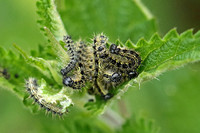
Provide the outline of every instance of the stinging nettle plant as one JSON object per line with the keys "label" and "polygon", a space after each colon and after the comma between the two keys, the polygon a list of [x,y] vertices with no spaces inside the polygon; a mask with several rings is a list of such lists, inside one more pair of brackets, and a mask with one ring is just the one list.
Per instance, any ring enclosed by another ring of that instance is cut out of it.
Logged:
{"label": "stinging nettle plant", "polygon": [[[174,29],[170,30],[163,38],[159,35],[154,17],[139,0],[129,0],[123,1],[117,0],[104,0],[84,1],[84,2],[76,0],[72,1],[68,0],[62,3],[62,7],[58,11],[54,2],[54,0],[38,0],[36,4],[37,5],[38,23],[43,34],[47,41],[46,45],[40,45],[38,51],[32,51],[30,55],[28,54],[15,44],[14,47],[19,51],[20,55],[4,49],[5,48],[0,48],[1,63],[0,88],[9,89],[23,100],[24,105],[30,108],[32,112],[36,112],[40,111],[38,104],[32,104],[32,100],[26,90],[27,88],[30,94],[40,95],[35,98],[36,102],[46,104],[46,109],[61,114],[68,112],[73,112],[73,108],[77,108],[83,113],[94,116],[94,115],[102,113],[109,104],[122,96],[125,92],[136,84],[140,84],[145,81],[153,79],[165,72],[182,66],[189,63],[200,61],[200,31],[194,34],[192,30],[188,30],[180,34]],[[142,60],[141,64],[138,69],[139,76],[136,78],[119,85],[114,88],[113,97],[106,101],[96,97],[95,102],[88,102],[87,85],[79,91],[77,91],[63,85],[60,70],[69,63],[70,57],[67,53],[64,47],[63,36],[70,35],[76,40],[80,38],[84,39],[89,44],[91,44],[90,38],[95,34],[103,33],[109,37],[109,46],[113,41],[118,45],[127,49],[134,50],[139,54]],[[143,130],[140,126],[132,127],[134,129],[129,129],[134,122],[125,122],[122,132],[137,131]],[[158,132],[152,126],[148,132]],[[6,70],[6,76],[3,70]],[[141,122],[143,126],[146,123]]]}

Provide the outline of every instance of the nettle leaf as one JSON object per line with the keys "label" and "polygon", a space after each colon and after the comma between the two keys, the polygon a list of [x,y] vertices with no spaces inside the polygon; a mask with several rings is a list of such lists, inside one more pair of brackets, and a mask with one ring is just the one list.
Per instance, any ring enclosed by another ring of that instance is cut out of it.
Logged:
{"label": "nettle leaf", "polygon": [[56,9],[56,7],[54,1],[55,0],[40,0],[36,3],[38,11],[37,12],[40,18],[38,21],[38,22],[41,26],[40,30],[44,31],[45,36],[46,34],[46,33],[44,29],[44,27],[46,27],[53,33],[55,37],[58,41],[63,39],[63,36],[67,34],[66,30],[65,29],[62,21]]}
{"label": "nettle leaf", "polygon": [[59,44],[63,42],[59,41],[61,42],[59,43],[51,32],[47,27],[44,27],[44,29],[47,34],[48,40],[50,44],[52,50],[55,54],[57,58],[58,56],[57,60],[61,63],[59,65],[62,67],[66,66],[69,61],[70,58],[66,51],[64,50],[62,46],[65,46],[63,45]]}
{"label": "nettle leaf", "polygon": [[23,81],[31,75],[35,77],[39,77],[41,74],[37,72],[36,71],[35,73],[36,69],[25,63],[23,58],[24,57],[20,56],[12,51],[9,51],[4,49],[0,47],[0,63],[1,61],[0,68],[2,70],[6,70],[6,71],[9,76],[9,78],[6,78],[2,76],[0,76],[0,88],[9,90],[13,91],[21,98],[23,97],[25,93],[24,84],[25,81]]}
{"label": "nettle leaf", "polygon": [[119,0],[94,0],[90,1],[70,0],[65,0],[62,4],[66,6],[60,10],[60,13],[65,26],[67,29],[68,33],[78,40],[79,37],[84,38],[91,38],[94,33],[105,33],[110,39],[112,41],[119,39],[123,42],[130,38],[134,42],[135,42],[142,37],[149,39],[153,33],[157,31],[154,17],[151,14],[142,3],[138,0],[123,0],[125,1]]}
{"label": "nettle leaf", "polygon": [[20,48],[15,44],[14,45],[14,46],[21,54],[24,58],[27,63],[35,67],[41,71],[39,72],[41,72],[49,78],[51,77],[51,76],[47,68],[48,68],[48,64],[44,59],[40,58],[35,58],[31,56],[29,56]]}
{"label": "nettle leaf", "polygon": [[180,36],[175,29],[173,29],[166,34],[162,40],[159,36],[159,35],[155,34],[148,42],[143,39],[140,40],[136,45],[136,49],[140,54],[143,61],[140,68],[139,69],[140,74],[137,80],[139,82],[157,77],[157,76],[166,71],[169,70],[176,68],[191,62],[195,62],[200,60],[200,32],[197,32],[194,36],[192,30],[190,30],[183,32]]}

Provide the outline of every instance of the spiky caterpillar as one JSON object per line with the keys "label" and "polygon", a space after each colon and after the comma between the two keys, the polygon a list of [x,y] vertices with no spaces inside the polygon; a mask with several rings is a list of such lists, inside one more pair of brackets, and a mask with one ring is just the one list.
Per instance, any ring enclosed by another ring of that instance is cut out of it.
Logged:
{"label": "spiky caterpillar", "polygon": [[[132,50],[128,50],[124,48],[121,48],[114,44],[112,44],[109,49],[110,53],[110,56],[116,55],[120,60],[119,56],[124,58],[124,62],[122,63],[116,61],[117,66],[124,75],[126,75],[127,78],[130,79],[134,78],[138,76],[137,69],[141,63],[141,59],[139,55],[139,54]],[[114,62],[112,61],[111,61],[112,63]]]}
{"label": "spiky caterpillar", "polygon": [[40,80],[40,82],[34,78],[29,78],[26,82],[26,88],[31,97],[33,98],[35,102],[39,104],[40,106],[48,111],[52,112],[53,114],[57,114],[61,116],[66,113],[68,112],[68,108],[73,104],[70,98],[63,93],[63,90],[53,95],[47,94],[45,92],[48,87],[45,81],[44,80]]}
{"label": "spiky caterpillar", "polygon": [[[73,60],[75,58],[71,58],[71,60],[67,67],[64,69],[68,69],[69,70],[68,66],[74,66],[72,67],[74,68],[70,67],[70,71],[64,74],[62,72],[63,68],[61,71],[61,74],[63,74],[63,84],[67,86],[72,87],[74,89],[82,89],[80,88],[84,87],[86,81],[90,80],[93,77],[90,77],[92,72],[90,69],[94,68],[92,67],[93,61],[91,57],[90,56],[90,52],[88,47],[81,41],[79,41],[74,44],[75,46],[76,44],[76,48],[74,48],[74,54],[76,54],[77,59],[75,63]],[[67,74],[71,71],[74,71],[75,75],[73,75]],[[71,39],[71,37],[67,37],[69,38]],[[71,41],[73,40],[69,40]],[[72,64],[73,63],[75,64]]]}
{"label": "spiky caterpillar", "polygon": [[72,40],[70,36],[64,36],[63,39],[64,43],[65,41],[66,46],[65,46],[67,49],[71,59],[67,66],[65,68],[61,69],[61,74],[64,76],[65,75],[72,70],[75,66],[77,62],[78,58],[77,55],[78,57],[76,50],[74,41]]}
{"label": "spiky caterpillar", "polygon": [[102,53],[100,56],[99,52],[100,52],[104,53],[106,49],[105,45],[107,41],[107,37],[106,37],[102,35],[98,35],[100,36],[96,36],[93,41],[93,53],[95,65],[94,65],[95,67],[93,79],[93,88],[90,88],[94,90],[94,93],[96,88],[98,93],[99,92],[101,96],[105,97],[104,96],[106,95],[103,89],[101,89],[103,88],[99,86],[98,78],[99,74],[100,61],[99,59],[101,55],[103,55]]}
{"label": "spiky caterpillar", "polygon": [[[135,51],[123,49],[118,47],[117,45],[113,44],[112,44],[109,49],[109,51],[104,51],[103,53],[101,52],[99,57],[102,58],[102,65],[104,68],[105,69],[115,69],[115,71],[118,71],[125,74],[126,75],[131,78],[131,75],[129,74],[131,71],[135,71],[137,69],[141,62],[141,60],[139,56]],[[129,54],[132,53],[134,54]]]}

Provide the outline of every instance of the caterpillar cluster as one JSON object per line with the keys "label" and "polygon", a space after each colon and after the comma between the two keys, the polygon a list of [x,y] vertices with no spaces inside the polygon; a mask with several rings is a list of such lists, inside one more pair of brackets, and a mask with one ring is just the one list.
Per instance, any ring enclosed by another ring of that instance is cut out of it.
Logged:
{"label": "caterpillar cluster", "polygon": [[45,81],[43,80],[40,81],[40,82],[34,78],[29,78],[26,82],[26,88],[28,92],[30,95],[30,97],[34,99],[34,101],[40,105],[40,107],[46,109],[47,112],[52,112],[52,114],[57,114],[61,116],[65,113],[69,112],[68,111],[68,107],[74,104],[72,102],[63,92],[63,90],[53,95],[47,94],[45,93],[47,86]]}
{"label": "caterpillar cluster", "polygon": [[103,99],[107,100],[112,97],[111,89],[112,88],[122,83],[138,76],[137,69],[141,63],[141,59],[138,53],[133,50],[128,50],[124,48],[121,48],[115,44],[111,44],[110,46],[107,46],[108,39],[105,35],[101,34],[94,37],[92,46],[84,44],[84,42],[80,41],[74,43],[70,36],[64,36],[64,41],[71,57],[71,61],[69,63],[65,68],[61,69],[61,73],[63,76],[63,84],[74,89],[80,89],[85,86],[85,83],[88,82],[92,84],[92,88],[88,89],[88,93],[92,95],[100,95]]}

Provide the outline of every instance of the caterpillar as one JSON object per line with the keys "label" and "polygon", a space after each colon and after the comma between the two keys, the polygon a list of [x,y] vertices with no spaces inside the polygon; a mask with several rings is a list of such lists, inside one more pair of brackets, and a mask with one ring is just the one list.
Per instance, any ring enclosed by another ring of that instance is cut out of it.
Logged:
{"label": "caterpillar", "polygon": [[104,91],[98,84],[99,66],[100,62],[99,58],[102,56],[104,56],[104,54],[99,54],[101,53],[105,53],[105,45],[107,41],[107,37],[106,37],[102,35],[98,35],[100,36],[96,36],[94,39],[93,44],[93,53],[95,64],[94,76],[92,77],[94,77],[93,82],[93,88],[96,88],[98,92],[99,92],[102,97],[106,96],[105,95],[105,92]]}
{"label": "caterpillar", "polygon": [[64,36],[63,41],[64,41],[66,45],[65,46],[68,50],[69,56],[70,54],[71,59],[67,66],[65,68],[61,69],[61,74],[64,76],[65,75],[72,70],[75,66],[77,62],[77,57],[78,59],[76,50],[75,48],[75,44],[71,38],[70,36]]}
{"label": "caterpillar", "polygon": [[[80,89],[84,86],[86,82],[88,82],[92,84],[92,88],[88,89],[88,93],[92,95],[99,95],[105,100],[107,100],[111,98],[113,94],[111,92],[110,94],[110,89],[124,82],[125,81],[129,80],[138,76],[137,68],[139,67],[141,63],[141,59],[138,53],[133,50],[129,50],[125,48],[120,47],[115,44],[108,45],[107,40],[108,42],[108,39],[105,35],[101,34],[94,37],[92,45],[87,46],[82,42],[81,44],[80,42],[76,43],[77,47],[75,51],[77,59],[76,62],[77,63],[73,68],[69,70],[72,74],[72,76],[67,76],[70,74],[63,75],[63,84],[70,87],[74,89]],[[70,63],[73,62],[72,58],[70,62]]]}
{"label": "caterpillar", "polygon": [[[69,74],[65,73],[64,75],[62,71],[64,69],[61,69],[61,74],[63,74],[63,84],[66,86],[72,87],[74,89],[80,89],[85,86],[85,82],[93,78],[91,76],[90,78],[92,71],[91,69],[94,67],[92,67],[93,61],[91,57],[90,50],[82,41],[77,41],[79,42],[75,43],[77,47],[74,53],[76,53],[76,56],[78,60],[75,62],[73,62],[73,57],[71,60],[69,64],[66,68],[68,68],[68,66],[74,66],[72,67],[74,68],[70,67],[71,70],[75,70],[75,75],[69,76]],[[71,64],[74,63],[76,64]],[[70,38],[71,40],[71,37]]]}
{"label": "caterpillar", "polygon": [[68,108],[73,105],[73,104],[70,98],[64,94],[63,95],[63,90],[53,95],[47,94],[45,94],[45,92],[48,87],[46,84],[47,83],[43,80],[39,81],[34,78],[29,78],[26,82],[26,87],[27,91],[30,95],[30,97],[34,99],[35,102],[39,104],[42,108],[46,109],[46,111],[51,112],[54,114],[57,114],[61,116],[66,113],[68,112]]}
{"label": "caterpillar", "polygon": [[123,49],[118,47],[117,45],[113,44],[110,47],[109,52],[110,50],[111,55],[118,55],[124,58],[126,58],[125,62],[126,61],[128,62],[122,63],[118,62],[117,65],[117,67],[122,67],[121,69],[124,73],[125,71],[126,76],[130,79],[134,78],[138,76],[138,74],[136,70],[139,66],[141,63],[141,59],[139,55],[139,54],[132,50]]}
{"label": "caterpillar", "polygon": [[132,68],[137,68],[141,63],[141,58],[138,56],[140,55],[135,52],[136,51],[119,48],[116,44],[113,44],[111,45],[109,50],[111,54],[120,55],[122,57],[124,57],[128,59],[126,60],[131,60],[131,62],[127,65],[129,66],[124,66],[122,65],[123,68],[129,68],[127,67],[134,69]]}

